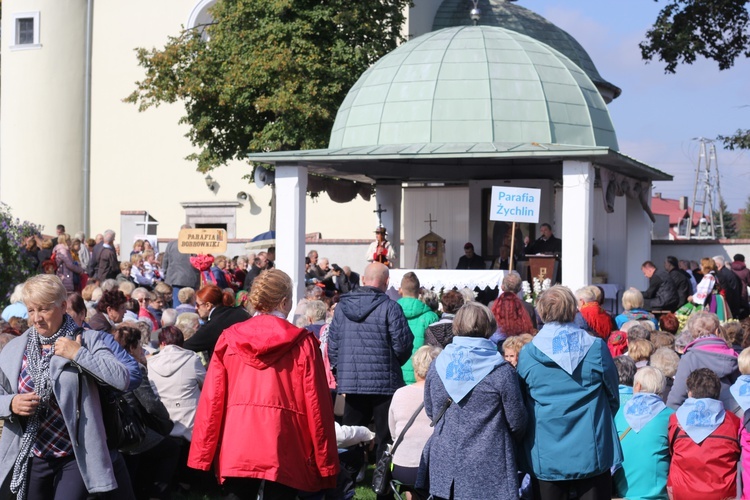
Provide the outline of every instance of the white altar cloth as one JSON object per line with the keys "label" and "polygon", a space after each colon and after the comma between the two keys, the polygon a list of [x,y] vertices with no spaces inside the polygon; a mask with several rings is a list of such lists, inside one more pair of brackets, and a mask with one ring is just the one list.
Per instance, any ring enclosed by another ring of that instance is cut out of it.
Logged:
{"label": "white altar cloth", "polygon": [[437,269],[390,269],[390,286],[397,290],[399,287],[403,276],[408,272],[414,272],[417,276],[422,287],[435,290],[468,287],[473,290],[475,286],[483,289],[487,287],[493,288],[500,285],[504,277],[508,272],[507,270],[459,270]]}

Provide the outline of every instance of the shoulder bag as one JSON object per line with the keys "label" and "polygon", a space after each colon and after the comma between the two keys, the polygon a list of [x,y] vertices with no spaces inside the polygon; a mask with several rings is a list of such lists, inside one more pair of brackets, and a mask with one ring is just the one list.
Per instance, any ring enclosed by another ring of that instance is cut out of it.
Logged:
{"label": "shoulder bag", "polygon": [[424,403],[421,403],[411,417],[393,445],[390,450],[386,450],[378,461],[373,474],[372,487],[376,494],[381,495],[386,495],[390,490],[392,460],[396,450],[402,441],[406,433],[424,407]]}

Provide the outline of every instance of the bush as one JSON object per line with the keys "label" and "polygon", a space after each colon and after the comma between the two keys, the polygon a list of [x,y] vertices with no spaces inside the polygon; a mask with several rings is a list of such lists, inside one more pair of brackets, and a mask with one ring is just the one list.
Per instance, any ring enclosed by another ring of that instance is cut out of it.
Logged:
{"label": "bush", "polygon": [[27,237],[40,235],[42,227],[38,225],[12,217],[10,206],[0,202],[0,305],[5,306],[15,286],[23,282],[30,276],[36,273],[35,264],[24,254],[24,243]]}

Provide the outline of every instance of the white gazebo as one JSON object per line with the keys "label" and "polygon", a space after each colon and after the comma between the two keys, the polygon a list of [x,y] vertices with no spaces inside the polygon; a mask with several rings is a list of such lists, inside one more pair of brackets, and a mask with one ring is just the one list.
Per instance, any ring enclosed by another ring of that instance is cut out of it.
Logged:
{"label": "white gazebo", "polygon": [[[488,216],[486,192],[493,184],[541,188],[541,222],[550,222],[562,242],[563,283],[574,289],[591,282],[594,243],[598,249],[597,271],[606,271],[611,283],[640,286],[645,283],[639,266],[650,257],[650,185],[653,180],[672,180],[670,176],[620,153],[615,133],[605,102],[587,74],[560,52],[530,37],[499,27],[480,26],[447,28],[421,36],[397,48],[369,68],[354,85],[338,111],[328,149],[252,154],[250,160],[276,166],[277,220],[277,265],[291,274],[300,296],[304,287],[305,213],[308,173],[376,185],[377,203],[387,210],[382,216],[392,241],[401,241],[403,183],[461,187],[461,197],[442,200],[438,190],[430,196],[455,219],[450,235],[441,229],[443,237],[460,241],[487,241]],[[405,225],[406,241],[416,240],[423,232]]]}

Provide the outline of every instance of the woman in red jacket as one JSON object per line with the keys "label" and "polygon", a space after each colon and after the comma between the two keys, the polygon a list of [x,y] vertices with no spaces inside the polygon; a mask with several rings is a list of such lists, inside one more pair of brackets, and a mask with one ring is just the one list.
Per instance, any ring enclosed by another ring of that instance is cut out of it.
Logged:
{"label": "woman in red jacket", "polygon": [[313,334],[290,324],[286,319],[292,307],[292,282],[288,275],[276,268],[262,273],[254,280],[249,300],[259,314],[225,330],[217,342],[207,374],[198,407],[188,463],[191,468],[209,470],[216,461],[216,474],[230,498],[256,498],[261,481],[265,480],[264,499],[295,499],[298,490],[315,491],[335,487],[338,470],[338,461],[333,412],[319,345]]}

